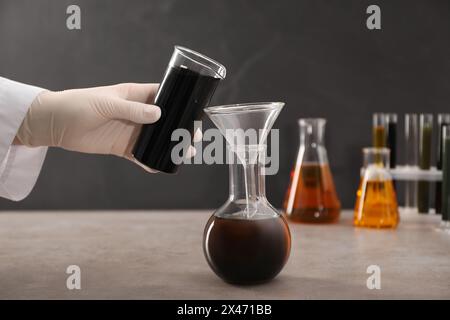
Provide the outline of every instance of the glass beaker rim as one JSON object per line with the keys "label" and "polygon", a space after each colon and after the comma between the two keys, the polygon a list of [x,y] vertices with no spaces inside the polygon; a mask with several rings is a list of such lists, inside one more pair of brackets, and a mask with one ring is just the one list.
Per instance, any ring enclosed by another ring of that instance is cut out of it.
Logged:
{"label": "glass beaker rim", "polygon": [[217,106],[208,107],[204,109],[205,112],[211,114],[217,114],[240,113],[248,113],[257,111],[261,111],[281,109],[285,104],[284,102],[255,102],[251,103],[230,104]]}
{"label": "glass beaker rim", "polygon": [[220,63],[212,59],[205,55],[188,48],[181,46],[176,45],[174,49],[186,58],[211,70],[219,77],[223,80],[226,76],[226,68]]}

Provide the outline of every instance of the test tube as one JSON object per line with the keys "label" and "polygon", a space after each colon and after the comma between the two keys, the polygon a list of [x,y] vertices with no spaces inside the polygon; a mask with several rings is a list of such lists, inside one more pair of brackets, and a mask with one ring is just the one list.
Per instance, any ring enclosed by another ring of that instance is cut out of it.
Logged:
{"label": "test tube", "polygon": [[385,115],[386,128],[387,130],[386,136],[387,140],[386,141],[387,146],[390,150],[390,168],[395,168],[397,164],[397,129],[397,114],[393,113],[389,113]]}
{"label": "test tube", "polygon": [[[418,114],[412,113],[406,113],[405,116],[405,162],[406,166],[411,167],[417,167],[418,165],[419,130],[418,129]],[[405,185],[405,207],[409,209],[417,208],[417,181],[407,181]]]}
{"label": "test tube", "polygon": [[384,113],[374,113],[373,116],[373,127],[372,129],[373,147],[378,148],[386,147],[386,118]]}
{"label": "test tube", "polygon": [[[443,136],[443,130],[445,126],[450,124],[450,114],[446,113],[438,114],[437,123],[438,121],[438,138],[437,151],[436,166],[438,170],[442,170],[443,152],[443,145],[444,141]],[[442,209],[441,210],[442,200],[442,182],[437,182],[436,185],[435,201],[435,205],[436,213],[441,213]]]}
{"label": "test tube", "polygon": [[[429,170],[431,165],[432,132],[433,132],[433,114],[420,114],[420,125],[419,148],[419,165],[420,169],[425,170]],[[418,181],[418,209],[419,213],[428,213],[430,205],[430,183],[427,181]]]}
{"label": "test tube", "polygon": [[443,178],[442,185],[442,191],[441,195],[442,203],[442,218],[443,226],[449,230],[450,224],[450,125],[444,125],[442,129],[443,134],[442,137],[442,156],[443,154],[442,163]]}

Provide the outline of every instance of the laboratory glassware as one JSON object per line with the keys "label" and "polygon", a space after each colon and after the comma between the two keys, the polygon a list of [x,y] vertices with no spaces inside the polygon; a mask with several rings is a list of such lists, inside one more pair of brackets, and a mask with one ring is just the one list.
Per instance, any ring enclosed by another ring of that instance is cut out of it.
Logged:
{"label": "laboratory glassware", "polygon": [[290,183],[285,196],[284,205],[284,211],[289,219],[296,222],[317,223],[329,223],[338,221],[340,213],[340,202],[338,198],[329,164],[326,150],[324,140],[326,120],[321,118],[306,118],[304,119],[299,119],[300,139],[300,144],[296,162],[291,172]]}
{"label": "laboratory glassware", "polygon": [[386,117],[384,113],[373,113],[372,133],[373,147],[379,147],[377,148],[386,147]]}
{"label": "laboratory glassware", "polygon": [[393,113],[387,113],[386,115],[385,113],[386,136],[386,147],[390,149],[390,168],[395,168],[397,165],[397,114]]}
{"label": "laboratory glassware", "polygon": [[442,221],[442,227],[448,232],[450,232],[450,125],[444,125],[442,131],[442,165],[443,177],[442,186],[441,193],[442,191],[441,197],[442,205],[441,203]]}
{"label": "laboratory glassware", "polygon": [[[419,165],[420,169],[425,170],[429,170],[431,166],[432,135],[433,129],[433,114],[420,114],[420,124],[419,147]],[[419,213],[428,213],[430,206],[430,183],[427,181],[418,181],[418,209]]]}
{"label": "laboratory glassware", "polygon": [[[227,141],[229,168],[230,172],[229,179],[230,190],[228,199],[210,218],[205,227],[203,241],[204,254],[209,265],[216,274],[226,282],[237,284],[254,284],[268,281],[276,276],[281,270],[289,257],[291,245],[291,236],[286,220],[267,200],[265,192],[265,157],[266,149],[265,140],[284,103],[254,103],[249,104],[221,106],[205,108],[205,112],[221,132]],[[247,137],[253,133],[257,137],[253,140]]]}
{"label": "laboratory glassware", "polygon": [[[419,140],[418,119],[418,115],[414,113],[406,113],[405,116],[405,156],[405,165],[409,168],[418,168],[419,148]],[[407,181],[405,184],[405,208],[410,210],[417,209],[417,181]]]}
{"label": "laboratory glassware", "polygon": [[[436,167],[438,170],[442,170],[443,152],[443,145],[444,141],[443,136],[444,133],[443,130],[445,126],[450,125],[450,114],[447,113],[443,114],[438,114],[437,122],[438,124],[437,130],[438,132],[437,155],[436,160]],[[442,182],[436,182],[435,197],[435,210],[437,214],[441,213],[442,195]]]}
{"label": "laboratory glassware", "polygon": [[389,156],[390,150],[386,148],[363,148],[363,155],[364,162],[361,172],[361,181],[358,189],[354,213],[354,225],[359,227],[382,228],[393,228],[397,227],[399,220],[398,206],[392,178],[389,172]]}
{"label": "laboratory glassware", "polygon": [[161,107],[161,117],[156,123],[143,125],[132,153],[138,164],[150,168],[167,173],[175,173],[178,167],[172,158],[172,149],[178,142],[171,139],[172,133],[177,129],[187,129],[193,137],[194,121],[200,119],[203,113],[203,108],[208,105],[219,83],[226,75],[226,68],[219,63],[201,54],[186,48],[176,46],[154,101],[147,102]]}

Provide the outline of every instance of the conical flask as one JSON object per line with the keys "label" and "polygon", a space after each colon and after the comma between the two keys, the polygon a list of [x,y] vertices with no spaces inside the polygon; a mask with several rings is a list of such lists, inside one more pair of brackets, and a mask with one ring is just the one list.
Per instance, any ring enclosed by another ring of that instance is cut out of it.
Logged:
{"label": "conical flask", "polygon": [[399,221],[399,216],[396,195],[391,175],[388,170],[389,166],[389,160],[390,150],[386,148],[363,148],[364,165],[361,174],[361,181],[357,193],[354,215],[354,226],[377,228],[395,228]]}
{"label": "conical flask", "polygon": [[205,226],[203,244],[204,252],[207,262],[215,273],[225,281],[234,284],[252,284],[265,282],[275,277],[281,270],[289,257],[291,244],[291,238],[288,226],[284,218],[268,201],[265,194],[265,177],[264,172],[266,147],[264,143],[270,129],[284,104],[280,103],[259,103],[257,104],[235,105],[205,108],[205,111],[226,138],[228,151],[228,158],[230,169],[230,191],[228,199],[220,208],[215,211]]}
{"label": "conical flask", "polygon": [[324,143],[324,137],[326,120],[321,118],[309,118],[305,119],[299,119],[300,133],[300,145],[297,160],[294,167],[291,172],[291,177],[290,184],[286,193],[284,204],[284,211],[290,220],[297,222],[314,223],[330,223],[338,220],[340,213],[340,202],[337,195],[328,161],[326,149]]}

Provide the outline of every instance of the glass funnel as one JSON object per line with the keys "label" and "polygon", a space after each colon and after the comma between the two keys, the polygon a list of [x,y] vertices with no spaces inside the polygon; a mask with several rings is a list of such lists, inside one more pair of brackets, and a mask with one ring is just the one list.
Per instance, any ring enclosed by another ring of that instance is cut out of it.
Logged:
{"label": "glass funnel", "polygon": [[354,214],[354,225],[362,227],[383,228],[395,228],[399,221],[399,217],[398,208],[395,190],[393,184],[392,178],[388,170],[389,164],[390,150],[386,148],[363,148],[364,165],[361,174],[361,179],[359,188],[358,188]]}
{"label": "glass funnel", "polygon": [[[204,110],[226,138],[230,172],[229,179],[230,191],[228,199],[220,208],[215,211],[205,226],[203,244],[204,252],[207,262],[217,275],[227,282],[237,284],[252,284],[265,282],[275,277],[281,270],[285,264],[290,254],[291,240],[290,232],[286,221],[280,214],[268,201],[265,194],[265,177],[264,173],[265,159],[265,139],[284,103],[261,103],[255,104],[211,107]],[[256,143],[248,143],[249,140],[242,135],[249,130],[258,131]]]}
{"label": "glass funnel", "polygon": [[270,131],[284,104],[280,102],[270,102],[268,103],[254,103],[227,105],[205,108],[205,112],[212,121],[217,127],[225,138],[229,146],[258,145],[264,145],[268,134]]}
{"label": "glass funnel", "polygon": [[299,119],[300,133],[300,146],[296,163],[291,173],[291,180],[285,197],[284,206],[284,211],[290,219],[297,222],[318,223],[325,223],[334,222],[338,220],[340,213],[340,202],[337,195],[328,161],[327,154],[324,143],[324,137],[326,120],[321,118],[309,118],[307,119]]}

